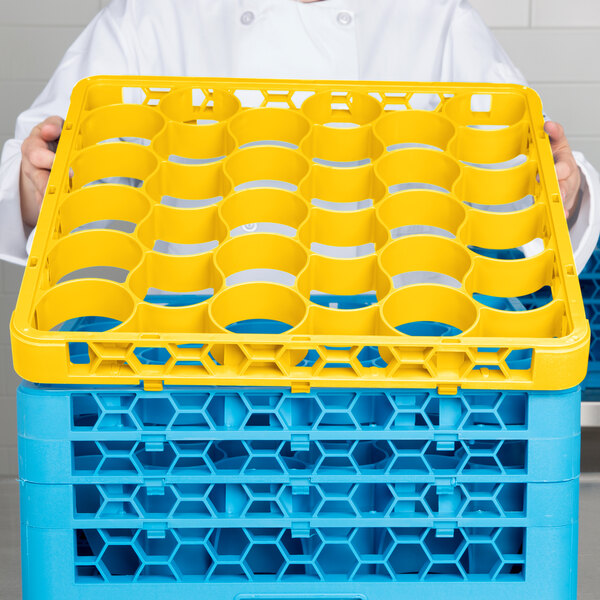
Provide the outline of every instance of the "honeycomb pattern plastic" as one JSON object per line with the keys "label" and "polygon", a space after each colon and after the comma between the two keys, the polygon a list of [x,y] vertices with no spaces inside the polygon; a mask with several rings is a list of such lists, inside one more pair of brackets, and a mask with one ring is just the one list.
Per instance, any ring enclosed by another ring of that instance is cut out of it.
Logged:
{"label": "honeycomb pattern plastic", "polygon": [[68,600],[111,596],[133,599],[154,596],[168,599],[191,593],[217,600],[301,598],[308,600],[382,600],[395,593],[426,598],[446,597],[527,598],[541,590],[547,598],[575,598],[580,391],[553,393],[513,391],[464,391],[452,397],[428,390],[336,389],[322,388],[299,394],[284,388],[174,387],[151,393],[139,388],[45,388],[29,384],[19,389],[18,412],[25,599],[47,598],[49,593]]}
{"label": "honeycomb pattern plastic", "polygon": [[[517,86],[275,82],[220,80],[93,78],[80,83],[74,92],[12,326],[14,363],[23,378],[43,383],[180,384],[237,384],[266,386],[301,382],[330,387],[428,387],[444,385],[472,388],[567,389],[580,383],[585,375],[589,336],[539,99],[533,91]],[[542,288],[550,290],[550,301],[533,311],[510,299],[530,296]],[[80,317],[103,317],[104,331],[63,331]],[[535,239],[544,248],[535,255],[511,260],[509,252]],[[534,359],[524,368],[510,366],[512,352],[533,351]],[[346,310],[344,299],[357,294],[368,297],[364,307]],[[150,364],[138,355],[149,348],[163,353],[164,361]],[[177,306],[150,297],[162,291],[183,296]],[[360,357],[367,347],[382,359],[365,367]],[[74,343],[85,350],[86,360],[70,360]],[[316,292],[337,296],[324,306]],[[497,298],[508,300],[508,309],[494,308]],[[199,292],[210,297],[198,303]]]}
{"label": "honeycomb pattern plastic", "polygon": [[[261,530],[180,529],[157,535],[153,530],[102,529],[58,530],[24,527],[24,549],[39,547],[57,558],[51,570],[39,551],[30,555],[28,568],[38,576],[30,576],[25,589],[24,599],[58,597],[70,600],[112,598],[138,600],[151,597],[172,600],[197,596],[220,600],[385,600],[398,594],[428,600],[442,597],[452,600],[486,597],[491,600],[524,599],[540,594],[547,600],[576,599],[576,570],[563,558],[573,552],[577,542],[576,523],[563,527],[529,527],[526,534],[524,528],[460,529],[438,535],[438,530],[425,528],[353,529],[334,528],[312,532],[309,538],[292,538],[289,531],[272,528]],[[77,566],[72,565],[74,553],[77,557]]]}

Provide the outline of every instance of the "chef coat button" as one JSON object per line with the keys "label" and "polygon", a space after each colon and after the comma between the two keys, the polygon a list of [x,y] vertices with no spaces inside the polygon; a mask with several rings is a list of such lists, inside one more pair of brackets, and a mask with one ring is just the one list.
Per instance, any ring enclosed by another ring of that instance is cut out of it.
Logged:
{"label": "chef coat button", "polygon": [[340,25],[346,26],[351,24],[353,19],[351,12],[343,11],[339,12],[337,16],[337,20]]}
{"label": "chef coat button", "polygon": [[245,11],[241,16],[241,23],[244,25],[250,25],[254,22],[255,18],[254,12],[250,11]]}

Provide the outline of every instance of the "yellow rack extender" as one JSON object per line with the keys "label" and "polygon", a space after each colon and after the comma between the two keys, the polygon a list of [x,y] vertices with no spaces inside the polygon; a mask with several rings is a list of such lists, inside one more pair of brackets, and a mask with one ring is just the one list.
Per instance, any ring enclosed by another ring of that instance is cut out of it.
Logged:
{"label": "yellow rack extender", "polygon": [[[275,81],[131,77],[96,77],[82,81],[74,90],[11,327],[15,369],[23,378],[40,383],[145,385],[150,388],[168,384],[285,385],[302,392],[312,386],[434,387],[451,394],[457,387],[556,390],[578,385],[586,374],[589,334],[540,100],[534,91],[515,85]],[[548,299],[536,308],[525,300],[545,291]]]}

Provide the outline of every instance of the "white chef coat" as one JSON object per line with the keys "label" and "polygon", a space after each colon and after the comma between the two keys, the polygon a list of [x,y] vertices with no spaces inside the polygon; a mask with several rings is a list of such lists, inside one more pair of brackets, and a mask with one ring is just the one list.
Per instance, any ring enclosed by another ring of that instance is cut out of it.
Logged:
{"label": "white chef coat", "polygon": [[[26,260],[26,242],[30,232],[22,224],[18,191],[21,143],[35,125],[51,115],[66,116],[71,90],[79,79],[99,74],[367,80],[507,82],[525,84],[524,79],[474,10],[466,0],[330,0],[304,4],[294,0],[114,0],[89,25],[70,48],[44,90],[31,107],[18,117],[15,137],[4,145],[0,167],[0,258],[23,264]],[[585,177],[585,190],[581,212],[571,231],[577,268],[581,270],[594,249],[600,230],[600,181],[597,171],[577,152],[576,159]]]}

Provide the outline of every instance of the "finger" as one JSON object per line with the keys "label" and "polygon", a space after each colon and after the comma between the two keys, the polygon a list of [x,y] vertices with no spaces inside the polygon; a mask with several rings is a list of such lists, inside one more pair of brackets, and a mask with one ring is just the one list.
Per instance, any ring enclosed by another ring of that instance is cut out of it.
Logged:
{"label": "finger", "polygon": [[31,131],[29,138],[40,138],[45,141],[53,141],[59,138],[64,123],[63,119],[57,116],[53,116],[48,118],[34,127]]}
{"label": "finger", "polygon": [[571,156],[572,152],[567,138],[565,134],[564,129],[560,124],[553,122],[547,122],[545,125],[546,132],[549,136],[552,151],[554,155],[555,161],[560,157],[559,154],[564,152],[564,156]]}
{"label": "finger", "polygon": [[558,160],[555,165],[556,174],[559,181],[566,180],[573,175],[574,171],[573,166],[568,162],[564,160]]}
{"label": "finger", "polygon": [[545,131],[549,136],[552,143],[556,143],[561,141],[566,138],[563,127],[558,123],[551,121],[547,121],[544,126]]}
{"label": "finger", "polygon": [[47,144],[43,141],[39,135],[34,133],[24,140],[21,145],[21,150],[23,158],[27,159],[31,152],[38,148],[47,148]]}
{"label": "finger", "polygon": [[41,136],[44,141],[49,142],[57,140],[60,136],[62,129],[64,121],[59,117],[50,117],[41,124],[40,131]]}
{"label": "finger", "polygon": [[59,139],[61,134],[62,129],[54,125],[47,124],[43,125],[40,131],[40,138],[46,142],[53,142]]}
{"label": "finger", "polygon": [[27,157],[32,166],[39,169],[51,170],[54,162],[55,157],[55,153],[50,150],[46,147],[38,147],[30,151]]}
{"label": "finger", "polygon": [[566,159],[570,159],[574,160],[571,149],[566,137],[559,142],[551,143],[552,152],[556,160],[558,158]]}
{"label": "finger", "polygon": [[64,119],[61,117],[57,115],[53,115],[48,117],[42,122],[42,125],[48,124],[52,124],[62,129],[64,123]]}
{"label": "finger", "polygon": [[45,192],[48,183],[50,172],[45,170],[36,170],[31,173],[26,174],[34,186],[36,192],[44,196]]}

